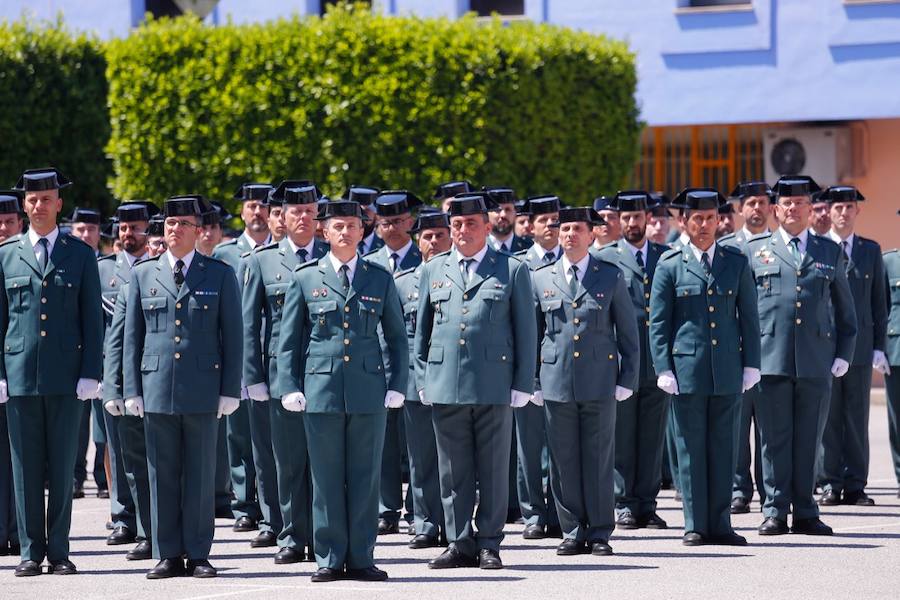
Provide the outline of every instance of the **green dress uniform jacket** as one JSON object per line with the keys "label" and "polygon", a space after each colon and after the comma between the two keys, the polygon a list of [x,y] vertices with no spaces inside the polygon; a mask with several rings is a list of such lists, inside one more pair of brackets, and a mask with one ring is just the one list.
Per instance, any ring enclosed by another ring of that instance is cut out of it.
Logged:
{"label": "green dress uniform jacket", "polygon": [[[289,412],[282,407],[277,372],[277,349],[285,297],[293,277],[293,270],[302,263],[287,238],[279,242],[257,248],[246,259],[243,289],[244,357],[243,380],[247,386],[263,383],[267,384],[271,400],[268,405],[282,527],[278,535],[278,546],[303,549],[312,542],[310,507],[311,498],[303,414]],[[327,253],[327,245],[316,239],[310,260],[318,259]]]}
{"label": "green dress uniform jacket", "polygon": [[867,482],[869,467],[869,443],[868,434],[873,350],[886,350],[887,308],[885,285],[885,271],[881,248],[875,241],[854,234],[853,245],[848,247],[850,256],[846,264],[846,271],[857,319],[856,344],[848,373],[832,382],[831,401],[822,441],[822,472],[819,479],[824,489],[846,494],[864,491]]}
{"label": "green dress uniform jacket", "polygon": [[618,265],[623,274],[625,283],[631,298],[640,341],[640,369],[637,385],[632,396],[616,405],[615,448],[616,480],[616,509],[621,514],[627,513],[638,519],[656,513],[656,498],[661,485],[663,451],[669,411],[669,396],[656,386],[656,373],[653,367],[649,341],[649,319],[650,293],[656,266],[660,257],[670,248],[647,240],[646,255],[642,255],[643,266],[638,264],[629,243],[622,239],[593,252],[603,259]]}
{"label": "green dress uniform jacket", "polygon": [[663,254],[657,265],[651,291],[650,344],[656,373],[671,371],[676,378],[680,394],[672,397],[672,411],[686,531],[713,537],[731,535],[730,508],[734,471],[744,368],[759,368],[761,358],[756,293],[748,261],[738,249],[716,244],[710,272],[706,273],[689,245]]}
{"label": "green dress uniform jacket", "polygon": [[857,328],[852,296],[847,279],[844,255],[839,246],[829,239],[809,234],[805,251],[798,266],[780,231],[751,237],[748,249],[757,289],[763,355],[761,373],[760,394],[755,407],[763,454],[763,473],[766,496],[763,511],[765,517],[786,521],[792,505],[795,519],[809,519],[818,517],[818,507],[813,498],[816,472],[815,463],[827,416],[832,376],[831,370],[835,357],[852,362]]}
{"label": "green dress uniform jacket", "polygon": [[[6,404],[18,525],[22,559],[40,562],[45,558],[54,561],[68,559],[74,465],[83,403],[74,396],[79,378],[101,380],[103,325],[98,271],[94,250],[71,235],[59,233],[45,268],[39,265],[28,235],[17,236],[0,244],[0,277],[5,291],[0,297],[0,378],[7,381],[10,400]],[[45,482],[49,483],[46,510],[44,499]]]}
{"label": "green dress uniform jacket", "polygon": [[896,479],[900,483],[900,250],[894,249],[884,253],[883,258],[885,269],[886,296],[889,307],[886,341],[886,353],[888,362],[891,367],[891,373],[885,376],[885,385],[888,401],[889,436],[892,458]]}
{"label": "green dress uniform jacket", "polygon": [[539,386],[544,398],[551,460],[550,479],[564,537],[578,541],[607,542],[614,528],[614,469],[616,414],[615,386],[636,390],[640,365],[640,342],[632,305],[622,272],[616,264],[591,255],[575,295],[566,279],[562,262],[544,266],[534,271],[533,282],[538,330],[541,336]]}
{"label": "green dress uniform jacket", "polygon": [[524,237],[513,234],[512,238],[507,241],[508,248],[503,249],[502,244],[497,243],[495,239],[491,237],[488,238],[491,246],[494,250],[503,251],[509,254],[517,254],[526,251],[536,244],[532,238]]}
{"label": "green dress uniform jacket", "polygon": [[[283,395],[301,390],[307,398],[305,423],[313,490],[314,548],[318,567],[360,569],[371,567],[377,530],[380,469],[386,419],[385,396],[388,390],[404,393],[407,383],[409,360],[402,311],[391,273],[359,256],[349,290],[344,289],[328,256],[298,267],[286,296],[279,339],[278,362],[279,391]],[[386,381],[379,341],[379,324],[389,350],[390,362],[395,367]]]}
{"label": "green dress uniform jacket", "polygon": [[[528,394],[533,393],[537,343],[536,324],[530,274],[527,265],[516,258],[488,247],[477,269],[465,281],[460,266],[461,257],[455,250],[435,256],[425,265],[420,282],[418,320],[414,345],[417,388],[432,405],[432,414],[437,443],[441,493],[448,541],[462,554],[474,557],[482,548],[498,551],[508,507],[509,465],[512,429],[511,389]],[[476,478],[479,486],[478,528],[477,540],[471,522],[475,506]]]}

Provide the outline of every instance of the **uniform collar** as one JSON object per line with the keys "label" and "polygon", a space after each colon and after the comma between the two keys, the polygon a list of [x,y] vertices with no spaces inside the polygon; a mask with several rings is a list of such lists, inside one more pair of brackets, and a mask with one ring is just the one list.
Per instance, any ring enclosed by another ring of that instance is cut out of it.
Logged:
{"label": "uniform collar", "polygon": [[43,238],[48,241],[49,248],[49,252],[51,252],[59,235],[59,228],[54,226],[54,229],[46,235],[42,236],[37,234],[34,230],[29,228],[28,235],[30,241],[33,247],[37,247],[40,239]]}
{"label": "uniform collar", "polygon": [[799,246],[799,250],[802,255],[805,251],[809,235],[809,229],[804,229],[796,236],[791,236],[782,226],[779,229],[780,234],[785,245],[790,249],[790,242],[793,237],[797,237],[800,241]]}
{"label": "uniform collar", "polygon": [[[193,258],[195,254],[195,250],[192,249],[187,255],[180,259],[183,262],[184,266],[182,269],[182,274],[186,275],[190,267]],[[170,250],[166,250],[165,255],[170,266],[170,268],[174,271],[175,266],[178,259],[172,254]]]}
{"label": "uniform collar", "polygon": [[[577,268],[578,277],[581,281],[587,272],[588,266],[590,259],[590,253],[588,252],[581,260],[574,264]],[[570,269],[573,265],[573,264],[564,253],[562,259],[563,271],[568,282],[571,276]]]}
{"label": "uniform collar", "polygon": [[389,258],[393,254],[397,254],[398,257],[397,262],[398,264],[402,263],[412,247],[413,243],[411,239],[402,247],[396,251],[391,249],[387,245],[383,246]]}
{"label": "uniform collar", "polygon": [[647,261],[649,242],[645,236],[643,244],[641,247],[635,247],[630,243],[626,241],[625,243],[630,252],[631,252],[632,256],[636,256],[637,252],[641,250],[643,260]]}
{"label": "uniform collar", "polygon": [[145,252],[142,256],[136,257],[129,253],[122,250],[122,254],[127,262],[129,266],[129,268],[133,268],[134,264],[139,261],[147,258],[149,253]]}
{"label": "uniform collar", "polygon": [[348,279],[352,282],[353,280],[358,261],[359,255],[355,253],[352,258],[344,264],[329,251],[328,258],[336,274],[339,275],[341,266],[346,265],[348,268]]}
{"label": "uniform collar", "polygon": [[297,246],[290,237],[291,236],[286,236],[288,243],[294,254],[297,254],[298,251],[302,249],[306,250],[308,259],[313,257],[313,251],[315,244],[315,236],[313,236],[308,244],[303,247]]}
{"label": "uniform collar", "polygon": [[246,230],[242,233],[241,237],[244,238],[245,242],[251,250],[256,248],[260,246],[266,245],[270,243],[272,239],[271,234],[261,243],[257,244],[248,234]]}

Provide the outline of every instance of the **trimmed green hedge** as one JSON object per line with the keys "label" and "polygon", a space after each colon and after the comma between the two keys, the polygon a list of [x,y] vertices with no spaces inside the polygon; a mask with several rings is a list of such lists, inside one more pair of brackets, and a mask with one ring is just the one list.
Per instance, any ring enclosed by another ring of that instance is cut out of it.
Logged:
{"label": "trimmed green hedge", "polygon": [[0,188],[13,186],[24,169],[52,165],[74,180],[75,185],[63,192],[68,211],[75,204],[105,208],[111,197],[106,185],[111,175],[111,166],[104,153],[109,138],[110,126],[107,108],[106,62],[100,42],[84,35],[72,36],[60,23],[30,23],[19,21],[11,23],[0,21]]}
{"label": "trimmed green hedge", "polygon": [[207,27],[193,17],[148,22],[125,39],[111,41],[107,47],[111,136],[108,147],[115,168],[114,189],[116,196],[162,198],[172,193],[201,192],[215,198],[228,197],[241,181],[310,176],[333,196],[352,183],[408,188],[429,198],[438,182],[463,177],[482,183],[514,186],[520,194],[557,193],[570,203],[585,204],[600,192],[612,192],[626,181],[637,155],[640,124],[634,96],[636,81],[634,57],[623,43],[548,25],[475,21],[471,16],[457,20],[388,17],[339,7],[322,18],[296,18],[261,24]]}

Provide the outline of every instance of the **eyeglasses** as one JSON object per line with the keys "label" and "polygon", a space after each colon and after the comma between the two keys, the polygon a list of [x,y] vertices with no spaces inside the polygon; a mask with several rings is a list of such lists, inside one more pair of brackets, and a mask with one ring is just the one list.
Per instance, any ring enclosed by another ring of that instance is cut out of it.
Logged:
{"label": "eyeglasses", "polygon": [[149,246],[154,249],[160,249],[164,250],[167,249],[167,245],[165,241],[161,239],[156,239],[149,242]]}
{"label": "eyeglasses", "polygon": [[383,229],[409,227],[409,217],[401,217],[399,218],[389,220],[385,219],[379,221],[379,226],[383,228]]}
{"label": "eyeglasses", "polygon": [[171,218],[167,218],[165,222],[166,227],[175,228],[176,226],[183,227],[189,227],[198,228],[201,226],[191,221]]}

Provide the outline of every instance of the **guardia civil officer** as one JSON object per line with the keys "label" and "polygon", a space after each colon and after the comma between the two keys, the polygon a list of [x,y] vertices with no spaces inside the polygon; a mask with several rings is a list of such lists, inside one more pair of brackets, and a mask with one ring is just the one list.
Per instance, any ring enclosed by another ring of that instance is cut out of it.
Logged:
{"label": "guardia civil officer", "polygon": [[506,187],[486,186],[481,189],[487,193],[492,202],[492,208],[489,212],[489,217],[491,224],[491,232],[489,236],[489,242],[494,249],[512,254],[527,250],[534,244],[533,238],[517,235],[514,230],[518,213],[516,209],[517,198],[514,190]]}
{"label": "guardia civil officer", "polygon": [[617,211],[623,231],[623,238],[595,252],[604,260],[615,264],[620,268],[631,299],[640,343],[639,381],[634,394],[616,405],[615,434],[616,500],[616,527],[623,529],[666,529],[668,524],[657,514],[657,495],[661,486],[662,459],[669,408],[669,396],[656,386],[657,375],[653,368],[649,342],[649,327],[650,293],[657,263],[668,247],[650,241],[647,237],[647,225],[650,212],[656,203],[648,193],[640,190],[619,191],[610,206]]}
{"label": "guardia civil officer", "polygon": [[[361,205],[352,201],[328,202],[318,218],[326,221],[325,232],[331,248],[326,257],[305,263],[296,270],[285,298],[278,350],[278,375],[283,407],[291,411],[305,411],[305,425],[313,487],[313,540],[318,569],[311,578],[313,582],[331,582],[343,577],[365,581],[383,581],[388,574],[374,566],[373,552],[376,539],[380,469],[386,422],[386,408],[401,408],[407,384],[408,356],[402,310],[390,272],[356,253],[364,231]],[[379,324],[390,355],[391,377],[386,380],[378,335]]]}
{"label": "guardia civil officer", "polygon": [[746,539],[735,533],[731,525],[730,505],[736,458],[736,439],[741,410],[741,393],[758,382],[760,377],[759,323],[754,285],[748,261],[739,250],[716,244],[715,238],[720,208],[727,200],[715,190],[707,188],[686,188],[672,203],[684,210],[685,229],[690,239],[689,245],[665,253],[657,265],[651,291],[650,334],[651,350],[659,388],[672,395],[672,410],[685,524],[684,545],[695,546],[706,544],[745,545]]}
{"label": "guardia civil officer", "polygon": [[[731,509],[732,514],[740,514],[749,513],[754,486],[754,480],[761,505],[764,501],[765,495],[762,478],[761,453],[761,445],[759,441],[758,428],[754,425],[755,436],[754,471],[752,477],[750,470],[751,463],[750,436],[751,423],[755,421],[754,408],[759,392],[759,386],[754,386],[743,393],[736,470],[733,487]],[[754,236],[769,232],[768,224],[772,213],[773,192],[767,183],[759,181],[750,181],[737,184],[730,196],[740,201],[740,211],[744,221],[742,228],[734,233],[720,238],[717,243],[738,248],[749,259],[748,240]]]}
{"label": "guardia civil officer", "polygon": [[[381,192],[374,202],[377,224],[375,229],[385,244],[378,249],[365,255],[366,259],[385,268],[394,275],[404,270],[418,266],[422,260],[421,254],[411,238],[409,231],[413,224],[412,212],[423,204],[415,195],[405,190],[387,190]],[[406,445],[403,423],[403,412],[401,408],[390,408],[387,412],[386,429],[382,461],[378,529],[379,535],[398,533],[400,517],[404,502],[402,492],[402,471],[403,451]],[[381,340],[386,372],[389,376],[392,368],[386,342]]]}
{"label": "guardia civil officer", "polygon": [[[445,543],[443,510],[441,500],[436,442],[432,421],[432,407],[420,401],[415,385],[414,362],[411,357],[409,378],[403,410],[410,473],[409,492],[412,498],[414,536],[407,545],[412,549],[430,548]],[[417,236],[417,245],[424,261],[449,250],[451,246],[448,216],[444,213],[422,209],[409,233]],[[414,353],[414,341],[418,312],[421,275],[423,268],[422,264],[398,273],[394,279],[403,309],[410,355]]]}
{"label": "guardia civil officer", "polygon": [[370,186],[354,184],[347,189],[342,198],[359,203],[366,218],[364,222],[364,235],[358,246],[359,255],[365,255],[375,251],[384,245],[384,241],[377,233],[377,217],[375,205],[375,201],[381,191],[376,188]]}
{"label": "guardia civil officer", "polygon": [[[493,250],[486,244],[490,227],[483,195],[465,195],[449,200],[451,231],[455,249],[429,260],[422,272],[415,344],[416,384],[421,400],[432,405],[432,415],[437,444],[441,491],[449,549],[428,564],[430,568],[478,567],[489,569],[502,568],[499,551],[508,504],[509,460],[513,417],[511,408],[527,405],[533,393],[537,338],[529,268],[516,258]],[[472,526],[476,497],[476,479],[478,487],[477,533]]]}
{"label": "guardia civil officer", "polygon": [[539,377],[534,396],[545,408],[550,452],[551,482],[564,538],[556,552],[560,555],[583,554],[612,555],[609,539],[615,525],[614,463],[615,459],[616,401],[625,401],[637,386],[640,358],[640,344],[632,304],[623,274],[616,263],[592,255],[589,251],[593,239],[592,228],[602,222],[590,207],[559,209],[556,224],[564,252],[562,260],[538,268],[533,274],[534,296],[541,339]]}
{"label": "guardia civil officer", "polygon": [[[759,535],[779,535],[790,532],[814,535],[831,535],[832,530],[819,519],[819,510],[814,498],[816,456],[825,423],[833,378],[845,375],[853,356],[857,328],[852,296],[847,280],[845,255],[835,242],[809,232],[810,194],[820,188],[808,176],[784,176],[773,187],[776,196],[775,215],[780,227],[776,232],[755,236],[749,240],[748,249],[757,287],[762,349],[762,377],[759,396],[754,407],[763,451],[763,473],[766,497],[763,507],[764,522],[759,527]],[[790,531],[787,522],[790,511],[794,514]]]}
{"label": "guardia civil officer", "polygon": [[[253,447],[250,412],[254,409],[251,403],[241,403],[237,410],[226,418],[227,434],[227,448],[230,465],[233,496],[231,508],[235,521],[232,529],[240,533],[259,529],[264,535],[260,542],[264,545],[273,545],[271,537],[275,534],[271,520],[277,511],[273,509],[272,501],[277,499],[273,461],[265,461],[270,468],[268,473],[257,474]],[[269,244],[271,240],[268,224],[269,210],[268,197],[274,186],[260,183],[245,183],[238,188],[233,197],[241,203],[241,218],[245,226],[244,232],[238,238],[218,244],[211,256],[226,263],[237,273],[239,283],[243,281],[242,268],[242,258],[255,248]],[[264,491],[269,500],[268,507],[261,506],[260,497]],[[247,399],[246,390],[242,385],[241,400]],[[256,410],[257,425],[262,417],[262,411]],[[265,441],[259,440],[256,456],[260,456],[259,451]],[[267,515],[262,514],[262,508],[266,508]],[[260,481],[264,490],[259,491]]]}
{"label": "guardia civil officer", "polygon": [[[122,392],[122,364],[121,355],[124,332],[124,311],[120,311],[120,322],[113,328],[117,305],[128,298],[121,293],[129,282],[134,264],[148,257],[146,232],[151,218],[160,210],[150,202],[142,203],[127,203],[119,206],[116,211],[118,239],[122,242],[122,252],[98,260],[105,322],[103,399],[111,458],[115,456],[113,467],[114,497],[119,498],[123,506],[129,507],[130,523],[116,527],[106,540],[109,545],[125,544],[136,540],[138,544],[125,555],[128,560],[151,559],[149,488],[146,451],[142,420],[138,416],[126,414]],[[124,488],[119,495],[119,485]]]}
{"label": "guardia civil officer", "polygon": [[[546,537],[561,537],[562,533],[550,486],[545,490],[544,482],[549,474],[549,464],[545,461],[548,445],[546,430],[546,416],[544,410],[533,398],[531,402],[512,411],[514,415],[517,461],[517,492],[521,514],[525,524],[523,539],[540,539]],[[563,250],[559,242],[559,228],[555,226],[562,203],[556,195],[531,197],[527,200],[534,234],[534,244],[527,250],[520,252],[516,256],[525,262],[532,272],[543,266],[554,263],[562,257]]]}
{"label": "guardia civil officer", "polygon": [[434,194],[433,199],[440,203],[440,209],[447,214],[450,200],[457,196],[466,194],[477,191],[475,187],[469,180],[456,180],[442,183],[438,185]]}
{"label": "guardia civil officer", "polygon": [[[20,550],[17,525],[10,447],[8,443],[8,428],[5,406],[0,406],[0,556],[19,554]],[[0,190],[0,243],[20,234],[22,230],[23,222],[20,200],[21,192],[13,190]]]}
{"label": "guardia civil officer", "polygon": [[[282,241],[257,248],[246,260],[243,289],[244,340],[244,380],[251,400],[267,403],[271,427],[271,439],[274,452],[282,527],[277,534],[278,551],[274,559],[276,564],[287,564],[299,562],[307,558],[306,549],[312,543],[310,482],[303,413],[289,412],[282,406],[277,371],[277,351],[285,297],[295,269],[306,262],[324,257],[328,250],[327,245],[314,237],[319,195],[314,184],[286,188],[282,194],[286,236]],[[311,551],[308,558],[314,559]]]}
{"label": "guardia civil officer", "polygon": [[146,574],[148,579],[162,579],[186,574],[201,578],[216,577],[217,571],[208,561],[214,532],[215,474],[218,427],[217,419],[236,410],[240,400],[241,342],[241,310],[237,281],[233,269],[223,262],[194,251],[206,202],[199,196],[170,197],[164,204],[167,251],[158,257],[139,262],[133,268],[128,290],[123,349],[123,392],[128,410],[143,418],[150,486],[152,555],[160,562]]}
{"label": "guardia civil officer", "polygon": [[883,258],[885,266],[887,291],[890,310],[887,327],[887,339],[886,343],[887,365],[872,366],[884,375],[888,406],[889,436],[892,458],[896,479],[900,483],[900,250],[893,249],[884,253]]}
{"label": "guardia civil officer", "polygon": [[94,251],[78,239],[60,232],[56,219],[62,208],[60,190],[72,183],[55,168],[26,170],[15,189],[24,193],[24,209],[30,221],[29,233],[7,239],[0,247],[0,280],[6,293],[0,294],[0,404],[6,403],[21,557],[15,576],[39,576],[45,557],[53,574],[75,574],[76,566],[68,559],[74,467],[80,419],[84,406],[82,401],[98,397],[101,373],[103,329],[99,279]]}
{"label": "guardia civil officer", "polygon": [[831,186],[817,198],[829,204],[832,226],[828,235],[844,251],[846,273],[857,318],[856,346],[847,373],[833,381],[830,406],[822,441],[823,452],[822,459],[823,471],[819,477],[824,491],[818,502],[822,505],[843,505],[874,506],[874,500],[865,493],[869,467],[869,407],[873,366],[882,367],[888,364],[886,353],[887,307],[884,267],[881,248],[878,243],[855,232],[855,225],[864,196],[853,186]]}

